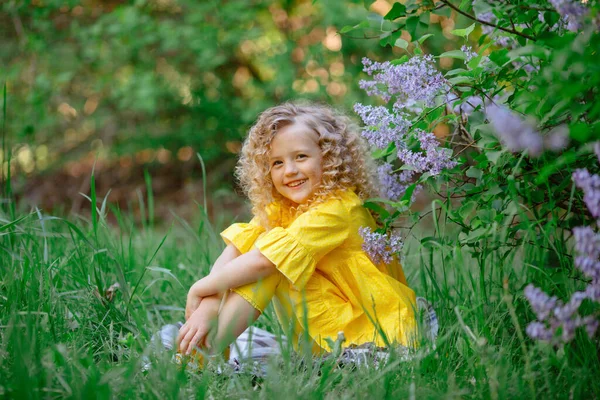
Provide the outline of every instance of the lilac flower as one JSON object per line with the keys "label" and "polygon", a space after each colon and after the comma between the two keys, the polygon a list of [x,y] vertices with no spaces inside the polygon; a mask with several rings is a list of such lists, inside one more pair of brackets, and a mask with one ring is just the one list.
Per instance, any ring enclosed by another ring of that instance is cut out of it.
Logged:
{"label": "lilac flower", "polygon": [[550,297],[540,289],[530,284],[524,290],[525,297],[529,300],[531,306],[539,320],[543,320],[548,317],[559,302],[559,300],[555,297]]}
{"label": "lilac flower", "polygon": [[584,318],[583,319],[583,323],[585,326],[587,333],[589,337],[593,337],[597,330],[599,325],[599,321],[592,316],[588,316]]}
{"label": "lilac flower", "polygon": [[587,226],[581,227],[574,227],[573,232],[575,239],[575,248],[577,252],[586,257],[593,259],[597,259],[600,255],[600,237],[591,227]]}
{"label": "lilac flower", "polygon": [[394,233],[389,236],[384,234],[372,231],[372,229],[368,227],[360,227],[359,232],[364,241],[362,248],[368,255],[372,261],[376,264],[384,263],[387,264],[391,263],[393,259],[393,255],[401,252],[403,246],[403,242],[400,236]]}
{"label": "lilac flower", "polygon": [[546,328],[544,324],[540,322],[536,321],[529,324],[526,329],[526,333],[533,339],[548,341],[552,339],[554,333],[550,329]]}
{"label": "lilac flower", "polygon": [[398,201],[404,194],[415,171],[406,170],[399,174],[398,173],[394,173],[392,164],[384,163],[377,168],[379,182],[382,186],[381,191],[383,196],[388,199],[394,201]]}
{"label": "lilac flower", "polygon": [[447,149],[441,148],[437,139],[434,134],[418,129],[415,131],[421,148],[424,152],[414,152],[406,148],[400,148],[398,152],[398,158],[411,168],[418,173],[422,173],[427,172],[433,176],[439,175],[443,168],[453,168],[457,163],[450,159],[451,155]]}
{"label": "lilac flower", "polygon": [[446,100],[449,106],[448,109],[457,114],[463,114],[469,116],[478,106],[482,106],[483,102],[481,98],[476,96],[471,96],[466,99],[463,103],[455,106],[453,104],[459,100],[461,100],[459,96],[451,92],[446,96]]}
{"label": "lilac flower", "polygon": [[586,295],[587,298],[591,300],[596,302],[600,302],[600,282],[596,281],[589,284],[585,291]]}
{"label": "lilac flower", "polygon": [[486,107],[486,114],[498,136],[501,142],[511,151],[519,151],[528,150],[529,154],[535,157],[540,155],[543,150],[543,140],[540,134],[529,124],[516,114],[504,107],[491,104]]}
{"label": "lilac flower", "polygon": [[354,107],[355,112],[359,115],[364,122],[365,126],[361,134],[367,141],[371,145],[381,149],[387,148],[390,143],[399,141],[406,133],[410,127],[410,122],[405,118],[405,114],[399,112],[391,113],[383,106],[374,107],[372,106],[367,106],[357,103]]}
{"label": "lilac flower", "polygon": [[578,169],[573,174],[573,179],[576,185],[584,191],[584,201],[587,207],[594,218],[599,219],[600,217],[600,176],[596,175],[591,175],[587,169]]}
{"label": "lilac flower", "polygon": [[[491,12],[485,12],[477,15],[476,16],[479,21],[482,21],[490,23],[495,23],[496,19],[496,16]],[[483,24],[482,25],[482,32],[487,35],[491,34],[494,30],[495,28],[491,26]]]}
{"label": "lilac flower", "polygon": [[399,65],[394,65],[389,62],[379,63],[366,58],[363,59],[364,71],[374,79],[372,81],[361,80],[358,85],[369,94],[381,97],[386,102],[395,96],[394,108],[398,110],[422,101],[427,106],[433,105],[433,101],[445,85],[445,81],[442,75],[433,65],[433,56],[429,55],[411,57],[409,61]]}
{"label": "lilac flower", "polygon": [[464,54],[465,52],[465,63],[468,63],[472,58],[477,57],[477,53],[473,51],[471,46],[469,46],[463,45],[462,47],[461,45],[461,50]]}
{"label": "lilac flower", "polygon": [[569,139],[569,132],[567,126],[562,125],[555,128],[548,133],[544,138],[544,148],[554,151],[559,151],[565,149],[568,143]]}
{"label": "lilac flower", "polygon": [[[406,190],[411,184],[415,171],[411,170],[403,170],[399,173],[394,173],[392,164],[384,163],[378,167],[377,171],[378,173],[379,182],[381,185],[381,196],[393,201],[399,201],[401,197],[405,194]],[[421,190],[421,186],[417,185],[414,190],[411,197],[410,202],[411,203],[415,201],[417,193]]]}
{"label": "lilac flower", "polygon": [[573,32],[581,30],[586,16],[588,15],[589,11],[588,7],[579,0],[549,0],[552,5],[567,23],[567,29]]}

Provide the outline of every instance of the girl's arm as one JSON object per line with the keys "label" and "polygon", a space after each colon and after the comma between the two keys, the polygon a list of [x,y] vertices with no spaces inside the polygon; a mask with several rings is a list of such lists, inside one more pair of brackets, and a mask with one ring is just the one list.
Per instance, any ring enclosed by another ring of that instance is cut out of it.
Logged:
{"label": "girl's arm", "polygon": [[190,290],[190,294],[201,298],[212,295],[234,288],[250,283],[255,282],[276,272],[276,267],[270,260],[263,256],[258,249],[254,249],[230,261],[217,270],[213,269],[209,275],[195,283]]}
{"label": "girl's arm", "polygon": [[[190,290],[187,297],[185,315],[186,321],[198,307],[201,301],[213,303],[212,307],[218,309],[222,297],[222,293],[216,293],[209,298],[202,298],[203,296],[196,296],[190,288]],[[211,274],[217,271],[229,262],[240,256],[241,253],[233,244],[229,244],[217,259],[214,264],[211,270]]]}

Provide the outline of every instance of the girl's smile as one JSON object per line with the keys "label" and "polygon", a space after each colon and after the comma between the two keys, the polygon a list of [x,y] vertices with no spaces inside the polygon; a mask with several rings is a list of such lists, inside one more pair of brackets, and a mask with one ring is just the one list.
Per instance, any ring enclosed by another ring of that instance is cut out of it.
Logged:
{"label": "girl's smile", "polygon": [[318,144],[318,134],[301,122],[296,122],[280,129],[271,142],[271,148],[269,156],[271,177],[275,188],[282,196],[298,204],[305,203],[311,196],[317,186],[321,183],[322,171],[321,163],[322,159],[321,149]]}

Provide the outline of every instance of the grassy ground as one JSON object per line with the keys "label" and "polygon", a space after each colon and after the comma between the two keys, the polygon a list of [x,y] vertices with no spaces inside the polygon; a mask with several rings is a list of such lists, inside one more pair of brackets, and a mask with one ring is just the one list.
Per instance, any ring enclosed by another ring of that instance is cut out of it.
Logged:
{"label": "grassy ground", "polygon": [[[413,239],[407,243],[405,270],[415,291],[433,302],[439,314],[441,328],[435,351],[419,350],[413,361],[400,361],[391,356],[389,362],[376,368],[336,368],[335,362],[311,363],[305,355],[286,352],[281,362],[273,363],[266,378],[257,380],[250,374],[217,373],[210,369],[202,373],[188,372],[171,362],[171,354],[153,355],[153,368],[143,373],[139,362],[153,332],[163,324],[183,319],[184,298],[190,283],[206,273],[223,246],[214,228],[204,218],[192,224],[179,219],[167,230],[154,228],[150,222],[138,228],[129,217],[97,198],[92,191],[91,201],[98,207],[89,220],[74,216],[59,219],[34,210],[30,213],[6,211],[0,218],[0,396],[8,398],[125,398],[360,398],[368,396],[375,398],[600,398],[599,367],[597,345],[581,332],[571,344],[561,348],[534,343],[525,336],[524,328],[534,317],[522,295],[523,286],[535,275],[542,286],[558,285],[567,294],[578,284],[565,273],[538,269],[528,263],[547,256],[542,247],[532,246],[509,251],[486,242],[469,251],[444,245],[444,238],[454,234],[442,221],[426,233],[433,238],[426,247]],[[260,318],[259,324],[271,330],[279,329],[271,311]],[[109,211],[116,216],[120,226],[109,226],[104,222]]]}

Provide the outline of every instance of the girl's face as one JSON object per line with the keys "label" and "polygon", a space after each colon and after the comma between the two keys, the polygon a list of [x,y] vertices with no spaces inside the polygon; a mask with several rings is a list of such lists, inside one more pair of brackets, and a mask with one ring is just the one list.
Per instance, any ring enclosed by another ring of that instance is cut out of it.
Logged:
{"label": "girl's face", "polygon": [[311,196],[321,182],[322,174],[322,154],[318,142],[319,136],[302,122],[297,122],[280,129],[273,138],[269,155],[271,177],[276,190],[284,197],[298,204],[305,203]]}

